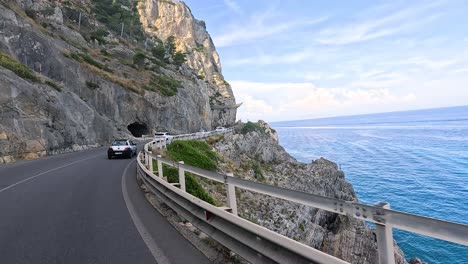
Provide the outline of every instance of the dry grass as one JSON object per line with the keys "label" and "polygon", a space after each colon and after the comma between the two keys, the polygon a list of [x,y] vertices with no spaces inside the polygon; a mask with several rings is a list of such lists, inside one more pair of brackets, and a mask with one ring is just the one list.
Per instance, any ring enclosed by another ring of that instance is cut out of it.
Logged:
{"label": "dry grass", "polygon": [[138,94],[142,94],[142,90],[138,88],[135,84],[135,81],[118,76],[115,74],[107,72],[92,65],[85,63],[82,62],[81,65],[82,67],[87,69],[92,72],[104,78],[125,88],[133,92]]}

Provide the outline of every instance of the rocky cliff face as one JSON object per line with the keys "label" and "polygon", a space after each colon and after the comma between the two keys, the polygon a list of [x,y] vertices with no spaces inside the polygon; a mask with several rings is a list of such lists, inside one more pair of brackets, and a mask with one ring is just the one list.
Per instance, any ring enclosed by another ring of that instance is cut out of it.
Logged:
{"label": "rocky cliff face", "polygon": [[[276,132],[265,123],[261,121],[257,124],[250,124],[247,128],[237,129],[235,134],[228,136],[212,145],[223,158],[222,171],[227,172],[233,172],[235,176],[286,188],[349,201],[358,201],[353,188],[346,180],[343,173],[335,163],[322,158],[307,164],[298,162],[287,153],[279,144]],[[352,263],[378,263],[377,247],[374,233],[364,222],[353,218],[324,211],[247,191],[240,191],[238,198],[238,208],[240,216],[286,236]],[[402,253],[397,246],[396,255],[397,263],[406,263]],[[220,200],[226,199],[214,189],[210,191]]]}
{"label": "rocky cliff face", "polygon": [[[235,109],[229,111],[213,109],[213,98],[221,93],[229,104],[235,104],[230,86],[214,81],[215,75],[222,76],[218,59],[211,42],[201,42],[213,51],[205,56],[201,53],[185,62],[177,65],[168,60],[156,56],[151,49],[153,43],[143,29],[139,32],[138,19],[150,23],[155,17],[140,17],[136,7],[138,1],[84,0],[77,1],[18,0],[14,1],[0,1],[0,163],[9,162],[19,158],[36,158],[51,153],[74,150],[106,144],[114,138],[150,134],[156,130],[168,130],[174,133],[196,131],[200,129],[210,129],[218,125],[229,126],[235,122]],[[174,27],[170,21],[180,18],[176,14],[164,11],[165,20],[157,22],[160,28],[165,28],[165,34],[176,35],[176,43],[189,43],[178,40],[182,32],[193,32],[194,41],[200,41],[201,35],[206,40],[210,40],[209,34],[199,28],[199,23],[190,15],[191,19]],[[123,24],[133,26],[132,30],[138,33],[138,38],[119,38],[120,32],[111,26],[117,23],[105,16],[106,9],[98,9],[97,3],[107,4],[127,17]],[[201,65],[211,75],[207,80],[196,77]],[[183,10],[189,9],[184,5]]]}
{"label": "rocky cliff face", "polygon": [[138,9],[143,27],[148,34],[155,36],[164,42],[173,36],[175,44],[177,50],[186,54],[187,59],[186,64],[200,78],[211,84],[215,89],[210,89],[210,103],[217,116],[224,115],[230,116],[235,115],[236,103],[231,87],[224,79],[221,66],[220,59],[212,40],[206,29],[205,22],[194,18],[189,8],[184,2],[161,0],[144,0],[139,2]]}

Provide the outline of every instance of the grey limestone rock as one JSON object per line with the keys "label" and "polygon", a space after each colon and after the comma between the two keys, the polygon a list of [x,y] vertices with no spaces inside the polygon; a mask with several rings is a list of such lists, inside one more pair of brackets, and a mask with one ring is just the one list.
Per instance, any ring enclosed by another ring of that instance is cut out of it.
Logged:
{"label": "grey limestone rock", "polygon": [[[298,162],[285,151],[279,144],[276,132],[261,120],[258,124],[262,129],[242,134],[240,128],[236,129],[237,133],[226,136],[212,146],[223,158],[223,162],[220,167],[223,172],[233,172],[235,176],[285,188],[350,201],[359,201],[352,186],[345,178],[344,174],[334,162],[321,158],[306,164]],[[269,229],[352,263],[378,263],[377,247],[374,231],[362,221],[347,216],[339,215],[314,208],[243,190],[238,194],[238,208],[241,217],[257,223]],[[397,247],[395,252],[397,263],[406,263],[402,251]],[[220,200],[226,199],[216,193],[216,189],[210,191]]]}
{"label": "grey limestone rock", "polygon": [[[148,70],[143,72],[131,65],[136,48],[125,42],[113,42],[100,46],[93,42],[87,42],[81,32],[64,24],[62,12],[68,7],[60,6],[62,2],[42,0],[38,1],[19,0],[8,3],[0,3],[0,52],[32,69],[41,81],[33,81],[24,79],[7,69],[0,66],[0,162],[8,163],[21,158],[31,159],[50,154],[105,145],[115,137],[132,137],[129,125],[136,125],[142,134],[150,134],[157,130],[167,130],[173,133],[195,132],[201,129],[212,129],[217,126],[229,126],[235,123],[236,110],[216,110],[211,107],[210,98],[215,92],[222,93],[228,88],[210,82],[186,76],[170,65],[165,68],[159,67],[152,72]],[[144,81],[158,75],[164,75],[181,83],[174,96],[166,96],[156,91],[144,89]],[[68,56],[69,53],[83,54],[112,70],[106,71]],[[39,11],[49,8],[54,11],[48,16],[40,17],[40,21],[35,21],[24,12],[29,9]],[[183,31],[182,27],[194,28],[195,19],[170,30]],[[108,50],[109,58],[99,54],[100,50]],[[229,86],[229,101],[236,103]],[[53,26],[45,28],[41,26],[42,20]],[[53,87],[44,84],[46,80],[57,85]],[[79,4],[87,5],[90,1],[80,0]],[[161,25],[170,21],[164,20]],[[91,24],[99,24],[95,20]],[[127,86],[133,86],[134,91]],[[183,65],[188,68],[192,65]]]}

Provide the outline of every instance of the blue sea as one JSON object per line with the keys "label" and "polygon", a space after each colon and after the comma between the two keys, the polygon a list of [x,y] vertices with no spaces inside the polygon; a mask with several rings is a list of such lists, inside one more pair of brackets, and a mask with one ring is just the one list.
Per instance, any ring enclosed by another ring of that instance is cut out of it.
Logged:
{"label": "blue sea", "polygon": [[[338,163],[354,187],[361,203],[374,204],[379,201],[389,202],[392,209],[464,224],[468,224],[468,106],[341,117],[271,123],[279,135],[281,145],[293,156],[300,161],[306,162],[323,157]],[[468,247],[400,230],[394,229],[394,237],[408,258],[417,257],[429,263],[468,263]]]}

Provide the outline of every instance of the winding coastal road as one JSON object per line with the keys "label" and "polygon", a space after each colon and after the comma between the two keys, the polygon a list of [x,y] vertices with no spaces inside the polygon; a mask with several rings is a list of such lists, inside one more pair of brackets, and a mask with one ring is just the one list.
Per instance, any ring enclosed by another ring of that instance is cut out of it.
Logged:
{"label": "winding coastal road", "polygon": [[86,264],[103,263],[121,264],[136,263],[209,263],[208,259],[191,244],[161,215],[147,202],[136,181],[136,158],[107,160],[106,147],[78,152],[53,156],[31,161],[23,161],[13,164],[0,166],[0,263],[10,264],[17,263],[48,263]]}

